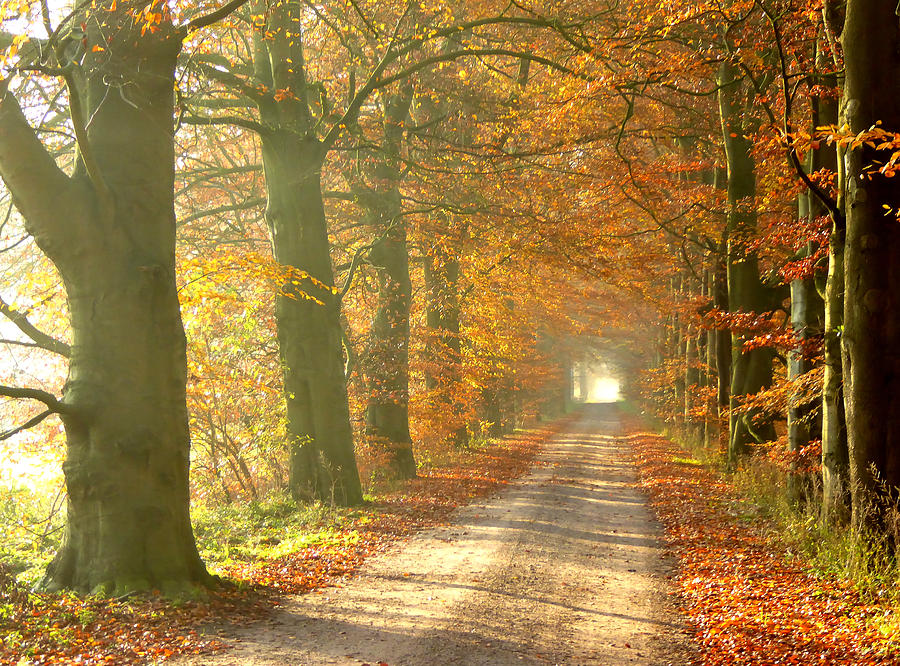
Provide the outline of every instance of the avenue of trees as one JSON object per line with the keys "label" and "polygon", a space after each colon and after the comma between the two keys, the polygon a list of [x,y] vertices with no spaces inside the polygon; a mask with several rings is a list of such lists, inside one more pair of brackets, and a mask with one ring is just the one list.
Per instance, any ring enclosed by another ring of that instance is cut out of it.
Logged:
{"label": "avenue of trees", "polygon": [[0,174],[5,184],[0,311],[9,361],[2,369],[7,421],[2,445],[63,451],[67,523],[62,546],[47,572],[44,587],[119,594],[152,588],[170,592],[213,583],[197,553],[189,517],[191,501],[233,502],[284,489],[297,500],[358,504],[374,478],[411,478],[430,451],[472,445],[530,420],[563,414],[572,399],[573,366],[600,354],[660,418],[722,453],[732,468],[761,451],[784,464],[793,500],[821,505],[826,520],[884,531],[900,477],[900,301],[900,271],[891,260],[900,248],[900,189],[895,178],[900,151],[900,24],[890,3],[863,0],[622,3],[587,0],[440,3],[273,0],[185,3],[106,0],[61,7],[44,2],[4,4]]}

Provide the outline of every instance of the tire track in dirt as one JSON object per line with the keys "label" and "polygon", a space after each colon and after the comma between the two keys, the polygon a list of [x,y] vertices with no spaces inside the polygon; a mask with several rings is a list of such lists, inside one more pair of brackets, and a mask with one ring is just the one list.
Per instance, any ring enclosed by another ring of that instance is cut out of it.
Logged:
{"label": "tire track in dirt", "polygon": [[426,530],[370,560],[347,586],[291,598],[268,621],[245,628],[232,628],[221,637],[236,647],[221,654],[184,660],[178,663],[221,665],[387,664],[391,666],[437,664],[682,664],[690,662],[690,645],[680,628],[681,621],[667,593],[670,566],[659,541],[661,530],[634,484],[635,477],[614,405],[587,405],[582,416],[548,442],[533,471],[497,495],[458,510],[451,525]]}

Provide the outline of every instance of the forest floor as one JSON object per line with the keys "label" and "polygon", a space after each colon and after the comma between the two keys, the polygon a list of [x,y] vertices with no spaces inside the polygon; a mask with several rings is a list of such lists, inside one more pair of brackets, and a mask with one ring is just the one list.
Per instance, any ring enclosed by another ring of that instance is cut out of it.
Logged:
{"label": "forest floor", "polygon": [[[798,555],[773,523],[723,476],[615,405],[595,405],[554,424],[519,432],[484,447],[425,463],[419,478],[375,495],[363,508],[325,510],[323,524],[304,527],[296,544],[280,554],[262,557],[254,548],[210,561],[229,582],[203,600],[175,604],[159,598],[102,599],[34,593],[0,569],[0,665],[39,666],[44,664],[311,665],[395,666],[425,664],[702,664],[706,666],[795,664],[900,665],[900,612],[890,604],[860,593],[849,581],[815,573],[811,562]],[[290,523],[273,522],[266,530],[233,524],[204,537],[204,541],[271,540],[274,532],[290,543]]]}
{"label": "forest floor", "polygon": [[231,624],[211,628],[217,640],[231,647],[221,653],[184,659],[180,664],[244,664],[249,666],[300,664],[581,664],[685,664],[693,659],[671,595],[672,563],[666,559],[659,538],[662,532],[636,485],[636,475],[620,431],[619,410],[613,405],[588,406],[580,417],[547,441],[531,473],[493,497],[469,505],[455,513],[451,524],[424,530],[366,562],[352,580],[341,586],[285,599],[279,610],[261,622],[242,627]]}

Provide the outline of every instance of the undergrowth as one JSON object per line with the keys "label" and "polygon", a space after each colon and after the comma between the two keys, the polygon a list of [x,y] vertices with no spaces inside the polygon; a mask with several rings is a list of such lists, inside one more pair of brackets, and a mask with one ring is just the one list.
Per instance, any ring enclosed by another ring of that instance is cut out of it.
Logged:
{"label": "undergrowth", "polygon": [[[802,566],[821,578],[837,579],[850,584],[867,601],[884,607],[883,615],[874,619],[874,627],[895,645],[900,646],[900,562],[898,558],[900,539],[897,534],[852,528],[848,525],[836,525],[823,514],[821,484],[817,472],[798,475],[792,480],[788,469],[761,454],[747,456],[736,470],[730,472],[726,469],[723,454],[697,442],[669,432],[669,437],[691,453],[693,460],[726,476],[736,492],[728,507],[729,513],[741,519],[768,521],[772,533],[786,548],[788,553]],[[888,524],[900,525],[900,508],[895,505],[888,509]],[[788,489],[799,487],[802,500],[793,499]],[[682,458],[674,458],[673,462],[688,462]]]}
{"label": "undergrowth", "polygon": [[[803,559],[814,572],[824,576],[835,576],[849,581],[865,598],[885,603],[900,611],[900,567],[897,560],[893,535],[876,533],[871,530],[833,524],[822,513],[821,493],[814,479],[801,479],[801,483],[807,490],[807,499],[802,502],[792,501],[785,489],[789,487],[790,479],[788,472],[766,459],[751,457],[732,476],[732,480],[740,495],[750,501],[758,513],[773,521],[782,539],[792,552]],[[898,510],[894,506],[890,511],[896,514]]]}
{"label": "undergrowth", "polygon": [[64,496],[61,488],[48,486],[34,490],[23,486],[10,486],[0,487],[0,565],[20,580],[32,585],[39,581],[60,545],[65,521]]}
{"label": "undergrowth", "polygon": [[276,491],[261,499],[246,503],[236,503],[221,505],[200,505],[191,510],[197,544],[202,558],[213,572],[236,561],[275,559],[309,546],[326,544],[336,539],[341,530],[349,524],[358,512],[348,509],[342,509],[322,503],[298,504],[286,492]]}

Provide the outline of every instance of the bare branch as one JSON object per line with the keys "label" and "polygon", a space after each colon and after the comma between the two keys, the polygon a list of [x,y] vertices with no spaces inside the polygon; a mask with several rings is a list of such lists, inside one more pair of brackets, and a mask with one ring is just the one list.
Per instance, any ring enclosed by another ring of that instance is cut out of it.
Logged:
{"label": "bare branch", "polygon": [[242,211],[266,204],[266,198],[250,198],[234,204],[224,205],[194,213],[181,218],[177,221],[178,225],[182,225],[207,217],[229,212]]}
{"label": "bare branch", "polygon": [[258,122],[236,116],[225,116],[211,117],[187,115],[181,118],[181,124],[204,126],[231,125],[241,127],[246,130],[254,132],[258,134],[264,134],[266,130],[265,126]]}
{"label": "bare branch", "polygon": [[1,433],[0,434],[0,441],[6,440],[23,431],[31,428],[37,425],[56,412],[52,409],[48,409],[32,418],[20,426],[14,428]]}
{"label": "bare branch", "polygon": [[192,32],[203,28],[218,22],[232,13],[248,2],[248,0],[232,0],[221,8],[192,20],[179,30],[179,35],[182,39]]}
{"label": "bare branch", "polygon": [[[70,346],[39,330],[29,321],[25,313],[13,309],[0,297],[0,313],[6,317],[34,342],[34,346],[47,350],[65,357],[69,357],[71,352]],[[3,342],[25,346],[31,346],[27,343],[4,340]]]}
{"label": "bare branch", "polygon": [[50,393],[39,389],[14,387],[0,385],[0,396],[3,396],[16,399],[32,399],[44,403],[48,408],[52,412],[64,414],[71,413],[71,408]]}

